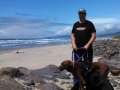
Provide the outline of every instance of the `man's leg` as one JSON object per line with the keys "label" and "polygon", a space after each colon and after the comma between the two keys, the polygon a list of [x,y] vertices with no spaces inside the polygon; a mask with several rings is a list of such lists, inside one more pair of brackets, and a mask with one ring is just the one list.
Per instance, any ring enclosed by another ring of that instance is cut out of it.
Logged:
{"label": "man's leg", "polygon": [[88,52],[88,55],[87,52],[84,56],[84,61],[87,61],[92,63],[93,61],[93,53]]}

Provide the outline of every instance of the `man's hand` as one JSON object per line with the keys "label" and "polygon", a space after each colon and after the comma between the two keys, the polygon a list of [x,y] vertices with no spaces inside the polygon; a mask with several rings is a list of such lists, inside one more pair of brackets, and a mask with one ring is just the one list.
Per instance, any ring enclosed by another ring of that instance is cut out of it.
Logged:
{"label": "man's hand", "polygon": [[77,47],[76,44],[72,44],[72,46],[73,50],[77,51]]}
{"label": "man's hand", "polygon": [[94,33],[91,33],[91,37],[92,36],[89,41],[84,47],[85,50],[87,50],[92,43],[93,43],[96,38],[96,32],[92,32]]}
{"label": "man's hand", "polygon": [[89,46],[87,43],[83,48],[86,50],[90,47]]}

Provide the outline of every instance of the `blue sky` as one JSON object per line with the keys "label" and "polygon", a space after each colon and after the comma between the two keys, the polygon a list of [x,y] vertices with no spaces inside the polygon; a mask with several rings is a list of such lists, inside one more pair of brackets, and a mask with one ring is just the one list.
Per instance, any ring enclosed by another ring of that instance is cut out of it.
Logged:
{"label": "blue sky", "polygon": [[120,5],[120,0],[0,0],[0,38],[37,38],[55,35],[70,34],[71,32],[72,27],[75,22],[79,20],[78,15],[78,9],[83,8],[85,8],[87,12],[87,14],[86,19],[87,19],[93,22],[97,31],[97,34],[108,33],[120,31],[120,11],[119,13]]}

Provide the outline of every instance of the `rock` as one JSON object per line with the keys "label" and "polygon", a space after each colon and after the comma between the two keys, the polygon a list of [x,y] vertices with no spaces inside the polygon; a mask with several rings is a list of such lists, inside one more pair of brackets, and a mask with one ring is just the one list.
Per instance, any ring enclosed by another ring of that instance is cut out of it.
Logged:
{"label": "rock", "polygon": [[4,75],[5,76],[0,77],[0,90],[25,90],[24,87],[12,78],[8,76]]}
{"label": "rock", "polygon": [[65,84],[65,81],[61,81],[61,85]]}
{"label": "rock", "polygon": [[[102,62],[108,65],[114,69],[120,69],[120,40],[112,40],[108,39],[106,40],[98,40],[93,43],[93,48],[94,56],[96,56],[103,57],[97,61]],[[117,63],[117,64],[114,63],[118,62]],[[115,62],[110,62],[113,61]]]}
{"label": "rock", "polygon": [[14,77],[19,77],[24,75],[19,69],[11,67],[4,67],[2,68],[1,68],[0,72],[0,76],[4,76],[5,75],[9,76],[13,78]]}
{"label": "rock", "polygon": [[37,86],[37,89],[42,90],[65,90],[61,88],[54,84],[46,83],[45,84],[41,84]]}
{"label": "rock", "polygon": [[59,68],[55,65],[51,64],[52,65],[48,65],[43,68],[46,68],[53,69],[57,69]]}
{"label": "rock", "polygon": [[33,80],[29,81],[31,82],[25,83],[24,84],[28,86],[35,85],[34,81]]}
{"label": "rock", "polygon": [[[48,90],[43,86],[45,85],[49,85],[46,87],[50,86],[48,87],[51,88],[51,90],[53,89],[52,88],[52,87],[56,88],[52,90],[56,90],[63,90],[61,89],[60,89],[56,86],[53,85],[57,83],[55,82],[59,82],[58,78],[59,79],[64,79],[63,82],[66,78],[67,80],[70,79],[70,75],[72,74],[67,74],[69,73],[65,70],[61,72],[59,71],[57,66],[53,65],[49,65],[44,68],[33,70],[32,70],[30,74],[25,74],[25,75],[20,77],[19,79],[21,80],[21,79],[27,82],[23,83],[25,85],[30,87],[33,86],[38,86],[39,83],[41,85],[38,87],[42,88],[40,87],[45,88],[41,90]],[[70,83],[68,82],[67,82],[68,84]]]}
{"label": "rock", "polygon": [[109,40],[98,40],[93,43],[93,47],[94,55],[97,56],[102,56],[107,59],[112,60],[110,59],[120,60],[120,40],[111,40],[107,39]]}
{"label": "rock", "polygon": [[31,70],[30,70],[25,67],[18,67],[19,70],[24,74],[30,74],[31,72]]}
{"label": "rock", "polygon": [[45,83],[44,79],[43,81],[44,77],[43,79],[44,75],[39,75],[31,74],[27,74],[25,75],[20,77],[19,79],[21,79],[25,81],[30,82],[31,80],[35,83]]}
{"label": "rock", "polygon": [[31,73],[30,74],[26,74],[26,75],[20,77],[20,79],[30,82],[30,80],[33,80],[35,84],[36,83],[45,83],[45,80],[51,80],[55,82],[58,82],[57,78],[64,79],[70,79],[69,75],[67,75],[63,73],[59,73],[58,68],[57,70],[53,69],[45,68],[41,68],[43,69],[38,69],[31,71]]}

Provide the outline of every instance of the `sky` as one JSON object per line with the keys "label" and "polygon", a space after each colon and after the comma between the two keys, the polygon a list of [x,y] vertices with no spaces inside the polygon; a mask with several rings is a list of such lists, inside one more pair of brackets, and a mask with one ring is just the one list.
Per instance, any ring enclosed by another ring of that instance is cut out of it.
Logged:
{"label": "sky", "polygon": [[96,29],[97,33],[97,35],[99,34],[103,34],[116,32],[120,31],[120,10],[119,12],[120,6],[120,0],[0,0],[0,39],[5,38],[38,38],[50,36],[59,35],[71,34],[71,29],[72,31],[73,24],[79,20],[78,15],[78,11],[81,7],[82,8],[86,9],[87,14],[86,19],[92,21]]}

